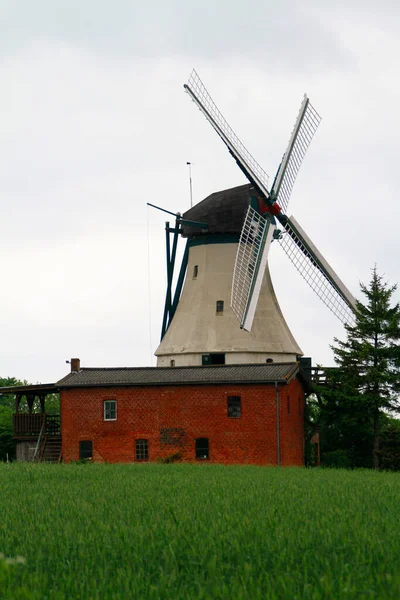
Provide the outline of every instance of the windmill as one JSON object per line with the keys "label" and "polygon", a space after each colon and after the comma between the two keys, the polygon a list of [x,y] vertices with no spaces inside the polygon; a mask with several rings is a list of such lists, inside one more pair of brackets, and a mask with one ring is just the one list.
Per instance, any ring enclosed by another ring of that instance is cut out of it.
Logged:
{"label": "windmill", "polygon": [[[344,323],[351,323],[354,317],[355,299],[295,219],[285,214],[298,171],[308,147],[321,120],[305,94],[285,153],[277,171],[272,187],[268,190],[268,176],[244,146],[224,118],[209,94],[195,70],[193,70],[185,89],[223,141],[240,168],[257,191],[258,195],[249,207],[243,225],[234,268],[231,299],[231,308],[239,320],[242,328],[250,331],[252,326],[272,240],[277,240],[284,251],[305,280],[331,311]],[[277,229],[277,222],[282,226],[282,230]]]}
{"label": "windmill", "polygon": [[[167,290],[160,346],[156,352],[158,366],[253,363],[277,361],[282,362],[295,361],[302,353],[286,323],[275,295],[268,267],[268,255],[272,242],[281,246],[302,276],[328,307],[343,323],[353,321],[355,301],[352,295],[295,219],[285,214],[297,174],[309,144],[320,122],[320,118],[305,95],[285,153],[272,186],[268,187],[268,176],[244,146],[219,111],[196,72],[193,70],[185,89],[223,141],[250,183],[212,194],[177,218],[174,229],[166,223],[167,241]],[[172,291],[173,262],[178,234],[188,238],[174,295]],[[168,238],[173,233],[172,249]]]}

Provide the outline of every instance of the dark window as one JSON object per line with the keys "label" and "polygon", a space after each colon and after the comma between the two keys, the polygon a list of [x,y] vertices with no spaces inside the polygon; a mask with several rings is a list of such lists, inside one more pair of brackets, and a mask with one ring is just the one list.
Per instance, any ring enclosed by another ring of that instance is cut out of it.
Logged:
{"label": "dark window", "polygon": [[171,360],[170,361],[170,365],[171,367],[175,367],[175,360],[173,359]]}
{"label": "dark window", "polygon": [[216,303],[216,313],[219,314],[223,313],[224,309],[224,301],[220,300],[219,299]]}
{"label": "dark window", "polygon": [[241,416],[241,397],[239,396],[230,396],[227,398],[228,412],[228,417],[231,418],[240,418]]}
{"label": "dark window", "polygon": [[215,353],[210,355],[211,359],[211,364],[216,365],[224,365],[225,363],[225,354],[223,353],[219,354]]}
{"label": "dark window", "polygon": [[141,461],[147,461],[148,459],[148,440],[146,439],[139,439],[135,441],[136,459],[136,460]]}
{"label": "dark window", "polygon": [[116,407],[116,400],[107,400],[105,401],[104,402],[104,420],[116,420],[117,416]]}
{"label": "dark window", "polygon": [[211,364],[214,365],[224,365],[225,363],[225,354],[223,353],[219,354],[215,353],[210,355],[211,359]]}
{"label": "dark window", "polygon": [[193,279],[196,279],[198,275],[198,265],[195,265],[193,269]]}
{"label": "dark window", "polygon": [[91,459],[92,457],[92,441],[86,440],[84,441],[80,441],[79,444],[79,459],[82,460]]}
{"label": "dark window", "polygon": [[197,438],[195,442],[196,458],[197,459],[201,460],[205,460],[209,459],[209,439],[207,438]]}
{"label": "dark window", "polygon": [[210,365],[211,363],[211,355],[209,354],[203,354],[202,357],[202,365]]}
{"label": "dark window", "polygon": [[225,363],[225,355],[224,353],[218,354],[220,353],[215,353],[211,354],[206,354],[202,355],[202,365],[224,365]]}
{"label": "dark window", "polygon": [[266,363],[270,364],[268,363],[273,363],[273,359],[271,358],[267,358],[266,361]]}
{"label": "dark window", "polygon": [[291,397],[287,396],[287,411],[289,415],[290,413],[290,398]]}

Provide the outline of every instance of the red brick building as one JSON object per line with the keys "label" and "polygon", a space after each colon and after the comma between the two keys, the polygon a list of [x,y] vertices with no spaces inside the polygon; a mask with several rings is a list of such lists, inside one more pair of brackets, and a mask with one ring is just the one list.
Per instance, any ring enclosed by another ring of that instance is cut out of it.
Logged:
{"label": "red brick building", "polygon": [[[19,405],[21,394],[38,396],[59,390],[61,398],[60,440],[62,461],[69,462],[85,458],[98,462],[124,462],[170,460],[203,461],[226,464],[304,465],[304,418],[305,386],[298,363],[161,368],[80,368],[79,359],[72,359],[71,372],[53,386],[31,386],[19,392]],[[16,435],[17,443],[27,445],[27,437],[21,429]],[[46,436],[46,425],[41,435],[54,443],[54,422],[52,432]],[[21,422],[21,413],[17,413],[15,423]],[[43,402],[43,422],[47,421]],[[45,440],[42,456],[46,457]],[[35,445],[31,436],[31,449]],[[39,415],[31,414],[37,420]]]}

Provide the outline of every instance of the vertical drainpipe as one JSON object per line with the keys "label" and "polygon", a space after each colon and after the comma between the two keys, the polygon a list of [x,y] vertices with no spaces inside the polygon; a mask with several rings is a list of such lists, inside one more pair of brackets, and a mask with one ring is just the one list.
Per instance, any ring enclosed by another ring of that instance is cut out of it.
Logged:
{"label": "vertical drainpipe", "polygon": [[280,426],[280,394],[278,386],[278,382],[276,380],[275,384],[276,398],[276,407],[277,413],[276,417],[277,429],[277,466],[279,467],[281,464],[281,449]]}

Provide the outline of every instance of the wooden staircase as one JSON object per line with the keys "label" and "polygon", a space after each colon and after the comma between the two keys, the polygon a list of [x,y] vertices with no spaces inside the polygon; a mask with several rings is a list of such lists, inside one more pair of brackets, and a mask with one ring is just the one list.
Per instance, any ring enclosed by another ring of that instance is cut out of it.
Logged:
{"label": "wooden staircase", "polygon": [[33,458],[34,461],[39,462],[46,462],[57,463],[61,462],[62,443],[60,423],[60,415],[48,415],[44,414],[42,417],[42,426],[39,433],[37,442]]}
{"label": "wooden staircase", "polygon": [[[20,450],[20,456],[19,460],[38,462],[61,462],[61,452],[62,448],[60,415],[43,413],[19,413],[13,414],[13,438],[19,446]],[[17,447],[17,457],[18,455],[18,446]]]}
{"label": "wooden staircase", "polygon": [[48,435],[44,437],[41,446],[39,456],[39,460],[42,462],[49,462],[56,463],[61,462],[61,452],[62,444],[60,435]]}

